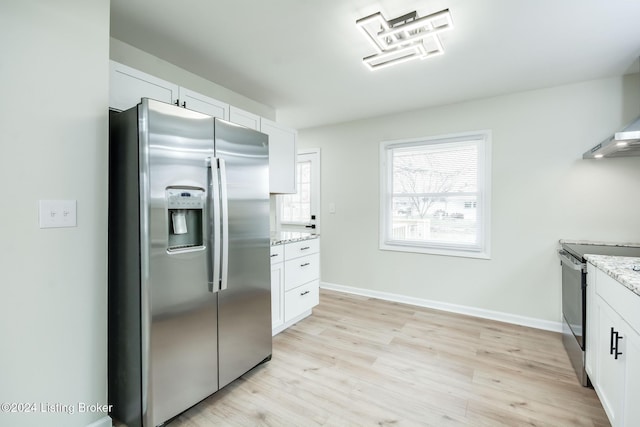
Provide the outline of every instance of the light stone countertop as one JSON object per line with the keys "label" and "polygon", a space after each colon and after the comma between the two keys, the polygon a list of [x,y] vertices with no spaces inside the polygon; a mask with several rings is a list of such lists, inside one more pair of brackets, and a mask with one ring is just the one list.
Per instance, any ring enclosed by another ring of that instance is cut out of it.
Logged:
{"label": "light stone countertop", "polygon": [[281,232],[277,232],[271,233],[271,246],[276,245],[305,240],[313,239],[319,237],[318,234],[303,232],[297,232],[283,231]]}
{"label": "light stone countertop", "polygon": [[606,242],[596,241],[580,240],[564,239],[560,239],[559,242],[561,244],[575,244],[592,245],[609,246],[632,247],[640,247],[640,243],[618,243]]}
{"label": "light stone countertop", "polygon": [[640,257],[628,257],[586,254],[585,257],[589,262],[616,280],[636,294],[640,296],[640,271],[634,271],[633,267],[640,268]]}

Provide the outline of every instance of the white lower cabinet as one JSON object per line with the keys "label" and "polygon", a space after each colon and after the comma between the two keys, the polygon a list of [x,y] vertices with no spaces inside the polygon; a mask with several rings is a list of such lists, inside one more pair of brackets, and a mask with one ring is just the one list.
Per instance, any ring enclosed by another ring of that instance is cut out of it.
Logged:
{"label": "white lower cabinet", "polygon": [[271,246],[271,292],[272,314],[272,329],[276,329],[284,324],[284,249],[283,245]]}
{"label": "white lower cabinet", "polygon": [[285,290],[287,291],[318,279],[319,277],[319,252],[298,258],[289,260],[285,262],[286,277],[285,284]]}
{"label": "white lower cabinet", "polygon": [[588,287],[587,300],[591,307],[587,312],[592,318],[588,324],[586,366],[594,387],[612,426],[640,426],[640,409],[638,404],[640,397],[640,297],[606,274],[588,264]]}
{"label": "white lower cabinet", "polygon": [[289,321],[312,309],[314,307],[319,304],[319,281],[315,280],[285,292],[285,322]]}
{"label": "white lower cabinet", "polygon": [[319,304],[319,283],[320,269],[319,238],[273,246],[272,247],[271,257],[272,313],[272,325],[274,335],[301,319],[311,314],[311,309]]}
{"label": "white lower cabinet", "polygon": [[[622,357],[626,355],[619,349],[619,345],[625,346],[620,341],[617,334],[622,333],[621,320],[611,308],[605,303],[601,301],[597,304],[597,330],[598,353],[596,357],[596,377],[594,386],[597,391],[601,402],[613,426],[622,425],[622,416],[625,374],[625,362]],[[617,350],[623,354],[616,357],[612,350]]]}
{"label": "white lower cabinet", "polygon": [[597,322],[597,312],[595,284],[596,272],[597,268],[593,264],[587,263],[587,274],[586,279],[587,283],[586,304],[586,322],[585,343],[585,369],[592,382],[595,377],[595,359],[596,351],[590,351],[597,341],[597,332],[596,328]]}
{"label": "white lower cabinet", "polygon": [[640,337],[635,333],[632,338],[627,343],[626,348],[627,358],[630,362],[625,366],[626,378],[624,396],[624,425],[629,426],[640,426],[640,392]]}

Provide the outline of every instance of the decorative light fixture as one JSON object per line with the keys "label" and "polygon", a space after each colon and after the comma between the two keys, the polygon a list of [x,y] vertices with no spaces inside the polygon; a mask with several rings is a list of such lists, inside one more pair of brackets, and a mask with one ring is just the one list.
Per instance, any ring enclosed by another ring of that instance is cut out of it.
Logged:
{"label": "decorative light fixture", "polygon": [[391,20],[384,19],[381,11],[357,20],[356,24],[365,34],[379,53],[363,58],[363,62],[373,70],[408,61],[414,59],[422,59],[445,53],[438,34],[453,28],[453,24],[449,10],[447,9],[419,18],[416,11],[407,14]]}

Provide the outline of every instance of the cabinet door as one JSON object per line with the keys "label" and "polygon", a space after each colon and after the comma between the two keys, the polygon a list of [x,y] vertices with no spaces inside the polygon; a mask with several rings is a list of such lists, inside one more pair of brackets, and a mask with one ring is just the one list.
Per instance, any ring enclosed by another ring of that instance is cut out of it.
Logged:
{"label": "cabinet door", "polygon": [[284,259],[287,261],[296,258],[305,256],[316,253],[320,251],[320,238],[315,238],[313,239],[303,240],[301,241],[288,243],[284,245]]}
{"label": "cabinet door", "polygon": [[231,105],[229,113],[229,120],[233,123],[237,124],[256,130],[260,130],[260,126],[261,118],[257,115],[240,109],[232,106]]}
{"label": "cabinet door", "polygon": [[625,426],[640,426],[640,336],[634,331],[629,331],[625,338],[627,342],[625,346],[626,352],[625,356],[626,370],[625,375],[626,385],[625,383],[624,423]]}
{"label": "cabinet door", "polygon": [[272,320],[272,330],[280,326],[284,323],[284,265],[281,261],[280,263],[272,264],[271,269],[271,286]]}
{"label": "cabinet door", "polygon": [[288,322],[319,304],[319,281],[314,281],[285,292],[285,321]]}
{"label": "cabinet door", "polygon": [[175,103],[178,99],[179,89],[177,85],[171,83],[118,63],[110,61],[110,76],[109,107],[121,111],[128,109],[138,104],[143,97],[149,98],[168,103]]}
{"label": "cabinet door", "polygon": [[593,382],[596,374],[596,358],[598,354],[597,349],[597,334],[598,330],[597,326],[596,293],[596,285],[597,269],[593,264],[587,263],[587,282],[586,305],[586,330],[584,334],[585,344],[585,370]]}
{"label": "cabinet door", "polygon": [[179,104],[187,109],[200,112],[208,115],[226,120],[229,120],[229,105],[215,99],[181,87],[179,91]]}
{"label": "cabinet door", "polygon": [[[594,386],[612,425],[616,426],[621,425],[622,409],[624,394],[625,368],[625,354],[626,339],[624,327],[620,318],[606,302],[598,297],[597,304],[598,344],[596,362],[596,379]],[[623,338],[617,341],[618,348],[623,354],[616,359],[611,353],[616,344],[615,332],[619,333]]]}
{"label": "cabinet door", "polygon": [[270,192],[275,193],[292,194],[296,193],[296,144],[297,132],[293,129],[284,127],[272,121],[263,118],[261,124],[261,131],[269,136],[269,156],[270,178]]}
{"label": "cabinet door", "polygon": [[290,260],[285,262],[285,269],[286,273],[285,282],[285,291],[289,290],[319,278],[320,274],[320,264],[319,254],[318,253]]}

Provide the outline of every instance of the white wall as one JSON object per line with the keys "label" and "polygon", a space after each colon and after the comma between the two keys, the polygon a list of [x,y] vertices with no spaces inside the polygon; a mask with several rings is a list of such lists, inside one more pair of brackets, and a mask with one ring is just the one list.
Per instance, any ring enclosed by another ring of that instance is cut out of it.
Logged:
{"label": "white wall", "polygon": [[248,111],[271,120],[275,120],[276,113],[273,108],[246,97],[170,63],[115,38],[110,38],[110,58],[115,61],[126,65],[162,79],[229,104],[241,109]]}
{"label": "white wall", "polygon": [[[0,181],[2,185],[0,204],[1,233],[0,260],[0,402],[37,403],[36,413],[8,413],[0,410],[0,426],[69,427],[98,425],[106,414],[77,412],[78,403],[107,403],[106,325],[107,283],[107,136],[109,13],[109,0],[86,1],[80,0],[6,0],[0,7],[0,29],[2,37],[0,124],[2,131],[0,158]],[[38,229],[38,199],[77,199],[77,228]],[[74,405],[75,413],[55,412],[43,413],[41,404]]]}
{"label": "white wall", "polygon": [[[494,311],[554,322],[560,321],[560,267],[555,251],[560,238],[640,242],[640,199],[637,192],[640,179],[640,157],[592,161],[581,160],[582,153],[640,113],[640,83],[637,75],[613,78],[511,95],[300,131],[299,147],[320,147],[322,151],[322,281],[327,283]],[[379,141],[448,134],[483,129],[493,130],[492,181],[492,259],[484,260],[384,251],[378,250],[379,182]],[[330,215],[326,206],[335,202],[336,213]]]}

